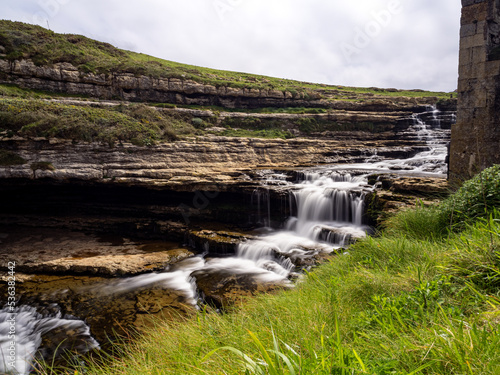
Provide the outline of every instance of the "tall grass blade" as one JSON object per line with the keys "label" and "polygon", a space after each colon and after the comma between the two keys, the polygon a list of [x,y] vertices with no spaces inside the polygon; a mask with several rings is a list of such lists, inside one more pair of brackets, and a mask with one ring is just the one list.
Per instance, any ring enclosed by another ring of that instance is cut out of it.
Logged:
{"label": "tall grass blade", "polygon": [[253,332],[249,331],[248,332],[249,334],[252,339],[252,340],[259,350],[260,353],[264,360],[268,366],[268,370],[271,375],[279,375],[277,368],[276,369],[275,364],[269,355],[268,351],[265,348],[261,342]]}
{"label": "tall grass blade", "polygon": [[366,367],[364,363],[358,354],[355,349],[352,349],[355,357],[360,365],[362,369],[362,370],[365,374],[367,371]]}
{"label": "tall grass blade", "polygon": [[245,369],[249,371],[253,374],[260,375],[264,375],[265,373],[258,364],[247,355],[241,351],[233,347],[225,346],[212,350],[201,359],[201,363],[205,362],[217,352],[221,350],[227,350],[235,354],[239,357],[242,358]]}

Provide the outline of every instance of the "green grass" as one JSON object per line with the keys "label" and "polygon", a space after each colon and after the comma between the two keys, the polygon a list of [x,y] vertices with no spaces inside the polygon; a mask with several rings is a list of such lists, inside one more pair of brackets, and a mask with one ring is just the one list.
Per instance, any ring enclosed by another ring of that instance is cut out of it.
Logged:
{"label": "green grass", "polygon": [[232,137],[248,137],[253,138],[274,139],[278,138],[283,139],[287,139],[295,137],[289,132],[284,130],[276,129],[264,129],[260,130],[244,129],[233,129],[231,128],[219,133],[217,135]]}
{"label": "green grass", "polygon": [[[86,100],[66,102],[67,96],[17,88],[16,86],[0,84],[0,136],[42,137],[68,139],[77,142],[99,142],[114,145],[121,142],[131,142],[137,145],[149,146],[159,142],[169,142],[188,136],[205,135],[205,129],[212,127],[217,121],[221,108],[211,107],[196,107],[196,109],[211,109],[214,116],[201,118],[185,113],[169,110],[171,106],[165,105],[124,104],[115,106],[101,105],[98,101]],[[227,129],[218,135],[233,137],[275,138],[288,139],[295,136],[290,129],[299,130],[302,136],[325,131],[361,131],[379,132],[391,128],[391,124],[377,124],[368,122],[350,123],[341,123],[309,117],[293,119],[247,117],[243,118],[226,117],[219,123]],[[265,108],[248,111],[250,113],[275,113],[316,114],[327,113],[325,109],[298,107],[300,108]]]}
{"label": "green grass", "polygon": [[109,44],[90,39],[80,35],[66,34],[58,34],[38,26],[4,20],[0,20],[0,43],[5,49],[5,56],[1,57],[7,60],[12,61],[24,58],[32,59],[36,65],[50,65],[56,63],[67,62],[73,64],[82,72],[100,74],[110,74],[116,72],[133,74],[137,76],[143,75],[159,78],[175,78],[183,80],[190,80],[219,87],[227,87],[266,90],[276,90],[289,93],[292,97],[306,100],[324,98],[332,100],[350,100],[358,98],[369,99],[375,97],[434,97],[443,99],[449,98],[450,94],[441,92],[428,92],[420,90],[408,90],[402,91],[390,89],[364,88],[358,88],[309,83],[238,72],[231,72],[183,64],[129,51],[119,49]]}
{"label": "green grass", "polygon": [[181,322],[159,322],[136,340],[116,347],[114,352],[87,362],[86,374],[381,374],[500,374],[500,212],[491,206],[491,215],[482,215],[465,223],[463,229],[442,233],[447,224],[428,219],[447,206],[443,204],[428,210],[422,207],[396,215],[381,235],[358,242],[349,249],[348,254],[340,255],[306,275],[305,279],[292,290],[247,299],[224,315],[203,311]]}
{"label": "green grass", "polygon": [[[0,85],[0,134],[9,138],[17,135],[30,138],[39,137],[67,139],[76,142],[99,142],[114,145],[124,142],[130,142],[139,146],[150,146],[156,143],[174,141],[188,136],[205,135],[205,128],[212,127],[216,117],[205,119],[194,117],[189,114],[159,109],[141,104],[125,104],[117,106],[93,107],[91,102],[83,105],[77,105],[46,100],[42,94],[22,90],[12,87]],[[227,130],[218,135],[233,137],[278,138],[286,139],[294,137],[288,130],[282,129],[279,121],[270,122],[253,119],[246,121],[237,119],[226,124]],[[8,154],[2,155],[0,163],[18,164],[21,159],[14,160]],[[2,98],[2,91],[9,93]]]}
{"label": "green grass", "polygon": [[156,110],[141,104],[133,104],[102,108],[96,108],[89,106],[79,106],[31,98],[8,97],[0,100],[0,132],[10,137],[17,135],[25,137],[51,137],[72,140],[76,142],[102,142],[112,145],[118,142],[131,142],[138,145],[151,145],[158,141],[173,141],[182,136],[195,134],[196,130],[191,123],[190,117]]}

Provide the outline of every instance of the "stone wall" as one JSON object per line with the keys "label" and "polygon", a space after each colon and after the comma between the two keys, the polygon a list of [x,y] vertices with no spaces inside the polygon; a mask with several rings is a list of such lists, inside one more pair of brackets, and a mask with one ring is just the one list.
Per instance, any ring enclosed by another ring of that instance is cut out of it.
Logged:
{"label": "stone wall", "polygon": [[494,164],[500,164],[500,9],[500,0],[462,0],[462,10],[460,40],[457,123],[452,129],[452,138],[450,150],[450,179],[457,181],[469,178],[478,172]]}

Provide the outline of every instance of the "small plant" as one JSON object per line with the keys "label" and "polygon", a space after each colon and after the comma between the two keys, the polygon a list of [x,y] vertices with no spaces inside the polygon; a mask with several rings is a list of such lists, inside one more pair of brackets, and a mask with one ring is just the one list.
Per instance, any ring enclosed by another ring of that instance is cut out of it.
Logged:
{"label": "small plant", "polygon": [[196,129],[203,129],[204,127],[204,123],[203,119],[195,117],[191,121],[193,125]]}
{"label": "small plant", "polygon": [[38,161],[40,162],[35,162],[30,165],[31,170],[34,171],[40,170],[45,171],[55,171],[56,169],[52,164],[52,163],[45,161]]}
{"label": "small plant", "polygon": [[273,342],[274,346],[273,349],[266,349],[263,344],[254,333],[248,332],[262,359],[255,360],[243,352],[233,347],[222,347],[214,350],[207,354],[200,362],[204,362],[220,350],[227,350],[235,354],[240,357],[246,374],[255,374],[260,375],[269,374],[274,375],[287,374],[294,375],[300,373],[300,365],[299,363],[300,357],[290,346],[285,345],[286,350],[285,354],[275,335],[272,331]]}

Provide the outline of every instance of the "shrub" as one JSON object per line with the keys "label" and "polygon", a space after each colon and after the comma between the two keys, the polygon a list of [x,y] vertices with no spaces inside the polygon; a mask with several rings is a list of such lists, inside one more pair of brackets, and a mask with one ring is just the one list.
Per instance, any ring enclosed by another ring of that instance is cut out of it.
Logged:
{"label": "shrub", "polygon": [[465,182],[461,188],[454,194],[440,204],[441,213],[446,221],[452,226],[458,226],[458,229],[462,229],[466,223],[472,222],[474,218],[483,217],[487,217],[496,208],[500,207],[500,165],[494,165],[494,166],[484,170],[473,178]]}
{"label": "shrub", "polygon": [[192,124],[195,128],[200,129],[204,128],[204,123],[203,119],[196,117],[191,120]]}
{"label": "shrub", "polygon": [[26,163],[26,160],[21,157],[13,152],[4,150],[0,150],[0,166],[4,166],[21,165]]}
{"label": "shrub", "polygon": [[52,164],[52,163],[45,161],[41,161],[39,162],[35,162],[30,165],[31,170],[36,171],[36,170],[51,171],[55,171],[55,167]]}

